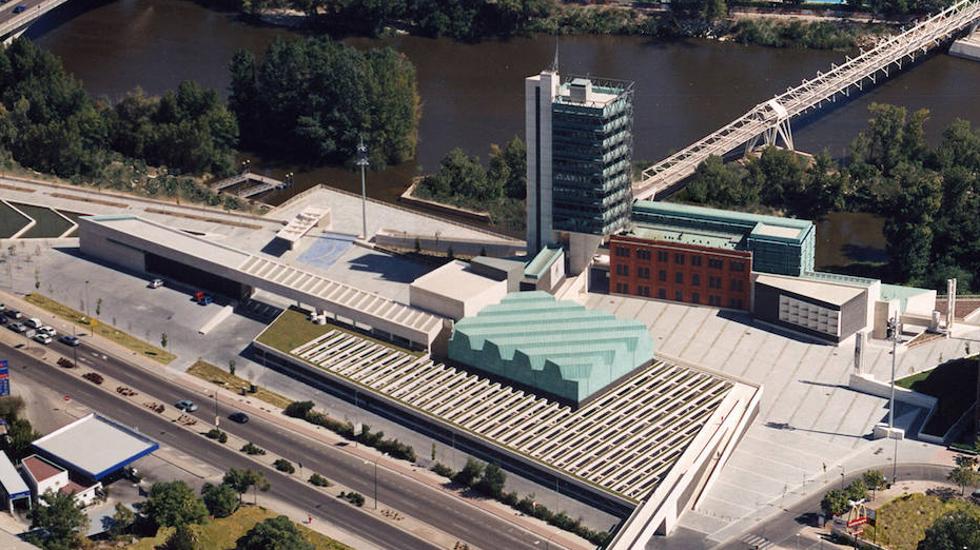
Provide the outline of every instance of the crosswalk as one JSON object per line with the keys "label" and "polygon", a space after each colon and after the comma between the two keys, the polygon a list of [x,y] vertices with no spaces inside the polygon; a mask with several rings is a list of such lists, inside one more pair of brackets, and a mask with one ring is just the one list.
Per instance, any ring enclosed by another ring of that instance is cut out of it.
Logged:
{"label": "crosswalk", "polygon": [[775,547],[774,543],[762,536],[750,533],[744,536],[739,540],[753,550],[764,550]]}

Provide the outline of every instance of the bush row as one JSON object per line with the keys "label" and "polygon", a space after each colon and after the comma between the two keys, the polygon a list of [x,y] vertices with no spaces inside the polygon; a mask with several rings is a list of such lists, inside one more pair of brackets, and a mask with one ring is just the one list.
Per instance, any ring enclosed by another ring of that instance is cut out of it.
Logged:
{"label": "bush row", "polygon": [[385,439],[383,432],[372,432],[369,426],[363,425],[360,434],[354,434],[354,426],[349,422],[336,420],[323,413],[314,410],[314,403],[310,401],[292,402],[286,408],[283,413],[291,417],[303,419],[310,423],[324,427],[348,439],[355,440],[396,458],[414,462],[417,458],[413,447],[403,443],[393,438]]}

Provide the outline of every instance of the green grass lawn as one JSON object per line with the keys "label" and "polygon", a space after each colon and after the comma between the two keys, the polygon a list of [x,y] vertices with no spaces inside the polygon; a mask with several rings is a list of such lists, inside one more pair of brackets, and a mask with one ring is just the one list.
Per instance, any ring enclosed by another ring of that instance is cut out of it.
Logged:
{"label": "green grass lawn", "polygon": [[933,369],[895,381],[897,385],[928,395],[936,397],[939,401],[936,410],[922,431],[926,433],[941,436],[971,407],[976,398],[976,389],[978,362],[977,357],[955,359],[944,363]]}
{"label": "green grass lawn", "polygon": [[130,335],[107,323],[87,317],[82,313],[43,295],[38,293],[32,293],[24,297],[26,301],[92,332],[115,342],[133,351],[166,365],[176,359],[176,355]]}
{"label": "green grass lawn", "polygon": [[335,330],[349,333],[370,341],[407,353],[418,355],[422,353],[403,348],[389,342],[375,338],[366,334],[341,325],[332,323],[329,318],[326,325],[318,325],[308,320],[306,313],[295,308],[291,308],[283,312],[279,318],[258,336],[256,340],[286,353],[321,336],[326,333]]}
{"label": "green grass lawn", "polygon": [[893,550],[916,550],[918,543],[925,538],[925,531],[944,513],[960,510],[971,510],[980,515],[980,507],[962,500],[952,500],[945,502],[935,496],[917,493],[893,499],[878,509],[876,519],[876,525],[866,527],[861,538],[874,541]]}
{"label": "green grass lawn", "polygon": [[[258,522],[279,515],[262,507],[250,506],[243,506],[234,514],[226,518],[210,520],[207,524],[191,526],[198,540],[197,547],[210,550],[231,550],[235,548],[237,539],[241,537]],[[297,524],[298,528],[317,550],[352,550],[347,546],[302,525]],[[127,547],[128,550],[153,550],[163,545],[173,530],[172,528],[161,528],[155,537],[146,537]]]}
{"label": "green grass lawn", "polygon": [[[203,360],[198,360],[188,369],[188,373],[207,381],[235,391],[249,388],[251,382],[233,375],[229,372]],[[254,397],[279,408],[284,408],[292,402],[290,399],[262,387],[258,387]]]}

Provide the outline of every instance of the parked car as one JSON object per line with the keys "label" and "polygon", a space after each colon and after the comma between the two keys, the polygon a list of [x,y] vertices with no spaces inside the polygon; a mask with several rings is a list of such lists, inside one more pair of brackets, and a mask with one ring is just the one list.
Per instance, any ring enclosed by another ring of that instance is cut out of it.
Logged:
{"label": "parked car", "polygon": [[248,423],[249,419],[248,415],[243,412],[236,412],[232,414],[227,418],[237,423],[242,424]]}
{"label": "parked car", "polygon": [[7,317],[13,319],[20,319],[22,316],[21,312],[15,309],[5,309],[3,313]]}
{"label": "parked car", "polygon": [[17,333],[23,333],[28,330],[26,326],[22,323],[18,322],[14,322],[7,326],[9,329]]}
{"label": "parked car", "polygon": [[43,324],[41,320],[37,318],[31,318],[24,321],[25,325],[29,327],[29,328],[38,329],[42,328]]}
{"label": "parked car", "polygon": [[0,315],[0,325],[5,325],[9,320],[6,316]]}
{"label": "parked car", "polygon": [[175,403],[175,407],[179,410],[190,413],[198,410],[198,406],[190,400],[182,400]]}
{"label": "parked car", "polygon": [[156,279],[151,280],[149,284],[148,285],[149,288],[154,289],[161,287],[165,284],[163,280],[159,278],[154,278]]}
{"label": "parked car", "polygon": [[37,342],[46,345],[50,344],[53,340],[52,337],[44,333],[38,333],[32,338]]}
{"label": "parked car", "polygon": [[13,9],[13,14],[18,14],[22,13],[27,10],[27,6],[22,4],[17,6]]}
{"label": "parked car", "polygon": [[71,335],[64,335],[59,338],[59,341],[67,345],[72,347],[76,347],[80,345],[80,340],[78,337]]}
{"label": "parked car", "polygon": [[38,332],[45,334],[53,338],[57,337],[57,331],[52,327],[46,325],[41,327]]}

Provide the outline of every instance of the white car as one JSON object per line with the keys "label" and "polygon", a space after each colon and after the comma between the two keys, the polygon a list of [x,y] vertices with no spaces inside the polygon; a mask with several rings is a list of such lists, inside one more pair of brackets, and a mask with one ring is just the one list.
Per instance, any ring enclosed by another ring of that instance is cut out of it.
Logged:
{"label": "white car", "polygon": [[47,335],[53,338],[57,336],[57,331],[53,327],[49,326],[42,326],[38,331],[39,333]]}
{"label": "white car", "polygon": [[162,287],[164,285],[164,281],[160,278],[156,278],[151,281],[148,285],[149,288],[154,289]]}
{"label": "white car", "polygon": [[30,318],[23,323],[30,328],[36,329],[40,329],[43,325],[42,321],[37,318]]}
{"label": "white car", "polygon": [[39,333],[33,336],[33,340],[39,343],[46,345],[50,344],[53,340],[51,336],[43,333]]}

